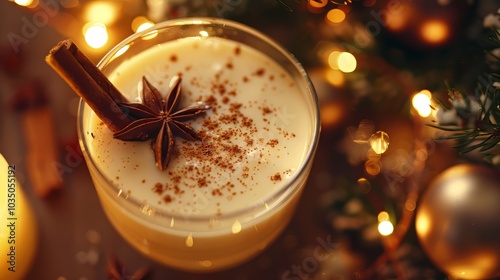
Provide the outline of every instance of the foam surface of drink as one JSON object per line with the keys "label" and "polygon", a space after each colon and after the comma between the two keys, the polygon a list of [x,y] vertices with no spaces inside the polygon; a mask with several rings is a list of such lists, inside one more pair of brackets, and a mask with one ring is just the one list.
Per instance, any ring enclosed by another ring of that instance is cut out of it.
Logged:
{"label": "foam surface of drink", "polygon": [[176,136],[174,154],[166,170],[161,171],[156,167],[150,141],[140,142],[129,142],[113,139],[111,131],[93,114],[85,131],[90,153],[103,173],[128,196],[155,209],[174,214],[213,216],[240,210],[262,201],[275,193],[291,179],[304,161],[313,132],[310,112],[306,110],[306,100],[290,75],[267,56],[244,45],[224,39],[211,37],[201,38],[187,38],[158,45],[121,64],[109,77],[115,86],[132,102],[140,102],[142,89],[140,81],[143,75],[165,96],[176,76],[182,78],[181,108],[197,102],[202,102],[211,107],[205,115],[185,122],[195,129],[203,140],[190,142]]}

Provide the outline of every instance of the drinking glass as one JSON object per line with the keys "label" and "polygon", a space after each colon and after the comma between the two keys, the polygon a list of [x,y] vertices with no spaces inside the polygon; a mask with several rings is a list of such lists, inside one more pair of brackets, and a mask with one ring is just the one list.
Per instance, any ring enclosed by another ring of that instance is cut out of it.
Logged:
{"label": "drinking glass", "polygon": [[[273,40],[252,28],[230,20],[215,18],[183,18],[160,23],[147,30],[134,34],[117,45],[101,60],[97,67],[107,76],[122,63],[156,45],[184,38],[214,36],[228,39],[253,48],[271,57],[287,72],[292,76],[300,90],[304,102],[300,117],[311,119],[310,131],[302,131],[308,135],[308,141],[304,158],[294,176],[282,187],[269,196],[254,202],[251,206],[217,216],[209,215],[185,215],[165,212],[125,194],[123,189],[113,183],[96,164],[96,155],[89,153],[89,141],[91,136],[86,133],[92,111],[82,100],[79,106],[78,113],[78,134],[81,147],[101,204],[109,220],[123,238],[140,252],[161,264],[181,270],[201,272],[222,270],[243,263],[264,250],[282,231],[290,221],[309,174],[318,142],[320,127],[318,102],[314,88],[305,71],[293,56]],[[141,69],[130,69],[130,71],[141,71]]]}

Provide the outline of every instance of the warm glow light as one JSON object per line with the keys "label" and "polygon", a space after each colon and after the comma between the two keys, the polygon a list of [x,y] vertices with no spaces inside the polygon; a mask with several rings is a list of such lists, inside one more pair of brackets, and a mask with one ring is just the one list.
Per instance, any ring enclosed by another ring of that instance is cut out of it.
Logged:
{"label": "warm glow light", "polygon": [[309,5],[314,8],[321,8],[325,7],[328,3],[328,0],[309,0]]}
{"label": "warm glow light", "polygon": [[131,23],[131,29],[135,32],[137,32],[140,26],[145,23],[149,22],[149,21],[146,17],[142,16],[138,16],[134,18]]}
{"label": "warm glow light", "polygon": [[338,70],[328,69],[326,73],[326,80],[332,85],[337,87],[341,87],[345,82],[344,74]]}
{"label": "warm glow light", "polygon": [[412,10],[413,12],[411,5],[405,2],[406,1],[401,1],[398,6],[398,12],[389,13],[390,15],[387,20],[386,22],[388,30],[389,29],[395,31],[404,31],[405,28],[411,23],[412,15]]}
{"label": "warm glow light", "polygon": [[343,21],[346,17],[346,16],[345,12],[339,9],[332,9],[327,13],[326,18],[329,22],[335,23],[339,23]]}
{"label": "warm glow light", "polygon": [[200,31],[199,34],[203,37],[208,37],[209,35],[207,31]]}
{"label": "warm glow light", "polygon": [[415,224],[417,229],[419,233],[423,238],[427,238],[430,231],[432,227],[432,221],[434,221],[433,216],[429,213],[426,211],[420,211],[416,217],[416,221]]}
{"label": "warm glow light", "polygon": [[405,203],[405,208],[409,211],[414,211],[416,208],[416,201],[413,199],[408,199]]}
{"label": "warm glow light", "polygon": [[370,175],[373,176],[375,176],[379,174],[382,168],[380,162],[377,160],[367,160],[365,164],[365,172]]}
{"label": "warm glow light", "polygon": [[357,63],[355,56],[348,52],[343,52],[339,54],[338,59],[338,64],[339,70],[345,73],[349,73],[354,71],[356,69]]}
{"label": "warm glow light", "polygon": [[388,149],[389,145],[389,136],[386,132],[382,131],[378,131],[372,135],[369,140],[370,147],[371,147],[373,151],[377,154],[382,154]]}
{"label": "warm glow light", "polygon": [[379,213],[378,216],[378,220],[379,222],[388,221],[389,219],[389,214],[385,211],[383,211]]}
{"label": "warm glow light", "polygon": [[110,24],[117,20],[119,8],[115,2],[109,1],[90,1],[87,5],[85,11],[85,19],[89,22],[100,22],[104,24]]}
{"label": "warm glow light", "polygon": [[342,53],[339,51],[333,51],[329,54],[328,59],[328,64],[332,69],[337,70],[339,69],[338,62],[339,55]]}
{"label": "warm glow light", "polygon": [[449,29],[447,25],[443,22],[438,20],[430,20],[426,22],[421,26],[420,33],[423,39],[428,42],[434,44],[438,44],[443,42],[448,38],[449,34]]}
{"label": "warm glow light", "polygon": [[321,122],[324,127],[332,127],[336,125],[341,121],[344,114],[344,110],[343,107],[336,103],[331,102],[321,107]]}
{"label": "warm glow light", "polygon": [[371,185],[369,181],[365,178],[359,178],[357,182],[358,190],[362,193],[366,194],[366,193],[370,192],[371,188]]}
{"label": "warm glow light", "polygon": [[35,0],[17,0],[13,1],[18,5],[20,6],[24,6],[26,7],[31,5],[34,1]]}
{"label": "warm glow light", "polygon": [[90,23],[84,26],[84,34],[85,40],[90,47],[95,48],[95,49],[100,48],[106,44],[108,40],[108,35],[105,24],[99,23]]}
{"label": "warm glow light", "polygon": [[429,90],[423,90],[413,96],[412,100],[412,104],[413,106],[421,117],[428,117],[431,113],[432,112],[431,107],[431,98],[432,96]]}
{"label": "warm glow light", "polygon": [[393,233],[394,229],[394,227],[392,223],[390,221],[386,220],[387,221],[383,221],[378,224],[378,230],[381,235],[386,236],[387,236]]}

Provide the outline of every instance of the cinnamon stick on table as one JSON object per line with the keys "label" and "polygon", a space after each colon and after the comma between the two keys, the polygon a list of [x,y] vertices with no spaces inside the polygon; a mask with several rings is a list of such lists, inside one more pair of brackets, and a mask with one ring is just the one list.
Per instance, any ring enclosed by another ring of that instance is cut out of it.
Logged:
{"label": "cinnamon stick on table", "polygon": [[68,39],[61,42],[52,49],[46,57],[46,61],[72,88],[91,108],[97,115],[107,126],[111,131],[115,132],[125,127],[133,121],[124,113],[118,104],[128,102],[125,98],[107,78],[77,47],[71,40]]}
{"label": "cinnamon stick on table", "polygon": [[60,161],[59,148],[56,132],[53,112],[50,108],[41,83],[35,80],[18,85],[15,97],[12,102],[13,109],[20,113],[21,124],[26,146],[26,162],[31,183],[37,195],[42,198],[47,196],[52,192],[60,188],[62,184],[62,178],[53,164]]}

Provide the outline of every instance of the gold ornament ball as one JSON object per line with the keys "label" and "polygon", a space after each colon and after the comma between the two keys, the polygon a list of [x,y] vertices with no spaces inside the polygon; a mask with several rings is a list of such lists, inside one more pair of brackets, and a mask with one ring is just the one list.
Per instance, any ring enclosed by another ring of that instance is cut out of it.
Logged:
{"label": "gold ornament ball", "polygon": [[416,215],[416,232],[423,249],[435,265],[450,276],[460,279],[486,279],[500,276],[500,176],[498,170],[486,166],[471,164],[460,164],[449,168],[434,178],[423,195],[419,203]]}

